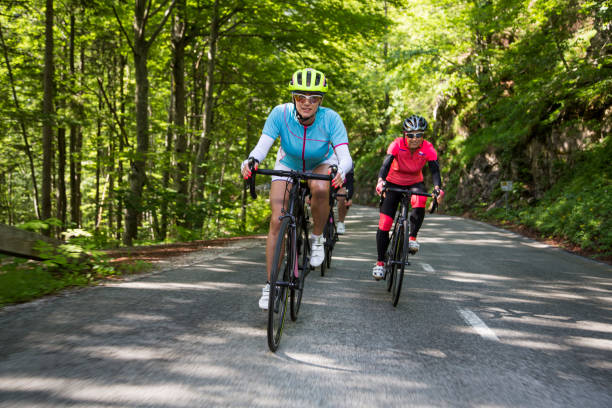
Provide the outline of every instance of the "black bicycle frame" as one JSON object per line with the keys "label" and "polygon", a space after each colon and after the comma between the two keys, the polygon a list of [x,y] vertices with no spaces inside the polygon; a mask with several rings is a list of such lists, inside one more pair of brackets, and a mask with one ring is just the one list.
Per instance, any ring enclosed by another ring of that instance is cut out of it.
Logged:
{"label": "black bicycle frame", "polygon": [[[332,180],[335,176],[336,169],[332,168],[332,175],[326,175],[293,171],[263,169],[252,170],[252,174],[249,180],[250,194],[253,199],[258,198],[255,189],[255,174],[272,175],[291,178],[292,185],[289,192],[288,209],[283,209],[283,214],[279,219],[289,217],[291,221],[290,226],[293,236],[293,244],[297,246],[297,222],[298,217],[302,222],[302,227],[308,233],[308,226],[305,221],[304,204],[305,197],[309,190],[305,178],[309,179],[324,180],[328,181]],[[300,284],[303,280],[298,271],[297,282],[290,282],[276,281],[277,286],[285,286],[291,289],[301,289]],[[302,268],[304,277],[310,272],[310,268],[303,264]],[[330,192],[330,204],[333,203],[333,198]],[[297,247],[292,249],[297,253]],[[296,258],[291,262],[297,262]]]}

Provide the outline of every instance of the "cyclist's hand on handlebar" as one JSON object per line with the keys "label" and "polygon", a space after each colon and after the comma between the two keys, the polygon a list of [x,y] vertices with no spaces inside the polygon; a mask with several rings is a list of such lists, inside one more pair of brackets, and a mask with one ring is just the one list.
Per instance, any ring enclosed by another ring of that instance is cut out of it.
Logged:
{"label": "cyclist's hand on handlebar", "polygon": [[251,168],[253,168],[257,170],[259,162],[252,158],[250,158],[243,161],[241,167],[241,173],[243,177],[245,180],[250,178],[252,173]]}
{"label": "cyclist's hand on handlebar", "polygon": [[[344,174],[341,170],[336,168],[336,173],[335,177],[331,180],[332,186],[335,188],[341,188],[344,183]],[[332,174],[334,170],[331,166],[329,170],[328,169],[328,174]]]}
{"label": "cyclist's hand on handlebar", "polygon": [[379,179],[377,184],[376,187],[376,193],[379,195],[381,195],[383,188],[385,184],[385,181],[381,179]]}
{"label": "cyclist's hand on handlebar", "polygon": [[441,190],[439,186],[435,186],[434,189],[434,193],[436,196],[436,200],[438,204],[441,204],[445,193],[443,192],[445,191]]}

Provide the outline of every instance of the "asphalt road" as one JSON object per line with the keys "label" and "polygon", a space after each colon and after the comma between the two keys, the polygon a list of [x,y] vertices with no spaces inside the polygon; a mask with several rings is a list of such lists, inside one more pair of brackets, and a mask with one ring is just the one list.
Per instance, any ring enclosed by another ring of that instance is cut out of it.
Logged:
{"label": "asphalt road", "polygon": [[266,341],[266,316],[256,305],[265,277],[262,246],[230,251],[215,259],[200,259],[187,266],[141,277],[135,280],[75,291],[44,301],[0,310],[0,407],[124,407],[133,408],[232,407],[612,407],[612,268],[478,222],[447,216],[427,216],[420,235],[421,249],[408,268],[399,305],[394,309],[384,283],[372,281],[371,270],[375,257],[376,209],[356,206],[348,214],[347,233],[336,246],[331,271],[324,277],[309,275],[298,322],[288,321],[278,353],[269,352]]}

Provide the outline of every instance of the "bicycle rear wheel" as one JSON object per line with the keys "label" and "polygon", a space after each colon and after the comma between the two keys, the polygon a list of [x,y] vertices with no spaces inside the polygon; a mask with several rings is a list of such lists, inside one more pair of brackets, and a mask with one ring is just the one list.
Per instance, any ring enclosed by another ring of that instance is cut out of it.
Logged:
{"label": "bicycle rear wheel", "polygon": [[392,292],[393,296],[392,301],[393,306],[396,307],[398,303],[402,287],[403,280],[408,251],[408,241],[406,225],[406,220],[399,226],[395,249],[395,257],[396,261],[393,265],[394,269],[393,288]]}
{"label": "bicycle rear wheel", "polygon": [[310,245],[308,237],[308,231],[303,225],[299,225],[299,220],[298,222],[296,237],[297,244],[296,246],[298,254],[296,258],[299,262],[297,266],[299,273],[299,279],[295,278],[295,276],[291,274],[291,281],[298,284],[298,288],[291,289],[290,298],[290,314],[292,321],[296,321],[298,316],[303,292],[304,280],[307,274],[307,268],[310,268],[310,260],[309,256],[310,250]]}
{"label": "bicycle rear wheel", "polygon": [[270,294],[268,308],[268,316],[267,337],[269,349],[274,352],[278,349],[282,335],[289,289],[287,285],[290,279],[291,274],[294,269],[294,261],[296,254],[294,250],[295,244],[294,230],[290,226],[290,219],[286,218],[282,221],[275,249],[270,280]]}

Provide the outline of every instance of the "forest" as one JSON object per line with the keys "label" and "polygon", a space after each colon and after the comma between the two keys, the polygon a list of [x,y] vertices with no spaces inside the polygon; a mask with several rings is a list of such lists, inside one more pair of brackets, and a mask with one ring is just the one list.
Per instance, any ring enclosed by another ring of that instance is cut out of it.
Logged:
{"label": "forest", "polygon": [[[291,100],[286,86],[294,70],[310,66],[327,74],[330,90],[323,103],[340,114],[348,131],[356,178],[356,204],[376,204],[374,185],[387,145],[400,134],[402,119],[414,112],[426,117],[431,126],[427,136],[439,153],[446,199],[443,211],[503,224],[523,225],[545,236],[556,237],[604,258],[612,254],[610,131],[612,127],[612,2],[606,0],[127,0],[0,0],[0,222],[58,237],[77,237],[95,249],[217,238],[265,232],[269,215],[266,199],[248,199],[239,167],[259,138],[266,117],[274,106]],[[504,180],[513,181],[507,202],[499,184]],[[270,153],[263,166],[272,166],[275,154]]]}

